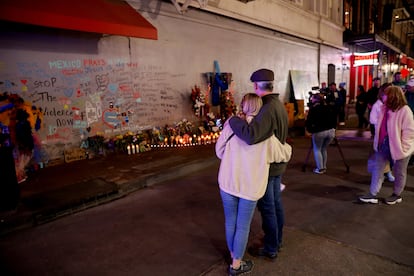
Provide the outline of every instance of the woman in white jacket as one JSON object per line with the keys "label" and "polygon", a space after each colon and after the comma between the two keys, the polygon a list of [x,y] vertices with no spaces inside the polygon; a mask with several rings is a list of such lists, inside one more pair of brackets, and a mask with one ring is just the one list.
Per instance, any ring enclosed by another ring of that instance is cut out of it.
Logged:
{"label": "woman in white jacket", "polygon": [[370,193],[366,195],[359,197],[360,201],[367,203],[378,203],[378,199],[377,195],[381,189],[384,177],[383,171],[388,161],[393,162],[393,170],[395,178],[394,185],[393,194],[384,200],[386,204],[393,204],[402,202],[401,194],[405,188],[407,175],[407,166],[411,155],[414,151],[414,121],[413,114],[407,103],[401,88],[397,86],[389,86],[384,92],[382,99],[383,105],[379,114],[377,122],[375,126],[375,133],[373,146],[375,153],[375,164],[372,173],[370,188]]}
{"label": "woman in white jacket", "polygon": [[[375,125],[377,125],[379,115],[382,111],[383,102],[382,101],[382,96],[384,93],[384,91],[387,87],[393,85],[390,83],[384,83],[379,89],[377,101],[374,103],[371,109],[370,116],[369,120],[374,129],[373,133],[375,134],[376,128],[375,130]],[[392,173],[390,163],[388,161],[384,169],[384,173],[388,180],[388,181],[392,182],[396,181]]]}
{"label": "woman in white jacket", "polygon": [[[252,145],[247,144],[235,135],[227,120],[215,147],[217,156],[221,161],[218,177],[219,186],[224,208],[225,222],[225,229],[227,244],[232,260],[229,270],[229,275],[237,275],[251,270],[253,265],[252,261],[242,261],[243,256],[247,245],[251,222],[257,202],[265,193],[268,177],[270,163],[277,162],[289,162],[292,150],[289,144],[282,144],[274,135],[262,142]],[[243,96],[241,106],[242,110],[245,115],[248,122],[258,113],[262,105],[262,101],[260,97],[253,93],[249,93]]]}

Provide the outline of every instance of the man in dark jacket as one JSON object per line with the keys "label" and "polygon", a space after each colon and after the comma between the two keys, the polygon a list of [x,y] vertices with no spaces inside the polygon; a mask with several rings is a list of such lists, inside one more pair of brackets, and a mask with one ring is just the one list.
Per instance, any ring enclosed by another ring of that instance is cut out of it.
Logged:
{"label": "man in dark jacket", "polygon": [[[285,143],[288,135],[288,116],[284,106],[279,99],[279,94],[273,93],[273,87],[274,75],[273,71],[266,69],[261,69],[256,71],[252,74],[250,79],[254,85],[255,93],[261,97],[263,101],[263,105],[260,111],[249,124],[244,120],[235,116],[229,120],[230,125],[234,133],[248,144],[256,144],[274,135],[279,139],[281,143]],[[284,222],[284,214],[282,202],[280,196],[280,186],[282,175],[286,169],[288,163],[273,163],[270,167],[267,188],[264,196],[259,200],[257,205],[262,217],[262,226],[264,233],[264,247],[254,248],[249,248],[248,252],[254,256],[266,257],[272,259],[276,258],[282,242],[282,238]]]}

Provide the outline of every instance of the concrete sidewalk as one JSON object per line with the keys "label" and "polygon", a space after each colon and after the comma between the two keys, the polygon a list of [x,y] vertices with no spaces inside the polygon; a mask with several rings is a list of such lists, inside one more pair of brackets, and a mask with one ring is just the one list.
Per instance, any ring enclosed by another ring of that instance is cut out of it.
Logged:
{"label": "concrete sidewalk", "polygon": [[[126,196],[130,193],[154,184],[188,174],[217,162],[214,150],[214,144],[197,146],[168,148],[156,148],[151,151],[132,155],[122,154],[111,154],[101,157],[48,167],[32,173],[26,182],[20,184],[21,199],[19,205],[15,211],[0,213],[0,235],[16,230],[34,226]],[[309,150],[310,142],[309,137],[293,137],[294,147],[294,154],[303,163],[295,165],[311,171],[314,165],[313,156]],[[370,133],[366,131],[344,129],[337,131],[337,137],[340,142],[360,144],[371,142]],[[363,160],[367,157],[369,148],[366,152],[344,152],[345,160],[339,154],[335,160],[339,161],[346,161],[346,165],[353,167],[360,164],[353,164],[354,154],[364,154]],[[309,158],[305,168],[305,156],[310,153]],[[333,154],[340,153],[334,149]],[[294,163],[292,158],[290,166]]]}
{"label": "concrete sidewalk", "polygon": [[[189,148],[160,149],[137,156],[117,155],[46,168],[33,175],[22,187],[22,202],[16,211],[3,218],[3,235],[0,239],[1,256],[8,262],[6,268],[12,272],[29,272],[35,275],[56,274],[111,275],[226,275],[227,266],[222,211],[216,180],[219,161],[214,154],[214,145]],[[247,256],[255,261],[254,271],[249,275],[414,275],[414,238],[412,234],[414,205],[414,168],[410,168],[403,203],[392,206],[359,204],[356,196],[368,192],[370,176],[366,171],[366,159],[371,147],[370,133],[348,130],[337,132],[339,144],[350,167],[348,173],[336,145],[330,146],[328,172],[322,176],[311,173],[314,163],[312,154],[303,172],[304,161],[310,147],[310,137],[292,137],[293,155],[283,179],[287,187],[283,194],[286,219],[283,249],[275,262]],[[260,215],[256,214],[253,220],[249,244],[258,243],[262,237]],[[388,196],[392,190],[392,184],[386,181],[379,197]],[[87,208],[91,209],[48,223],[44,223]],[[26,231],[16,231],[25,227]]]}
{"label": "concrete sidewalk", "polygon": [[[61,239],[56,227],[34,227],[98,205],[113,207],[104,210],[120,212],[115,206],[123,206],[124,202],[115,200],[125,197],[130,204],[120,209],[131,208],[132,203],[141,203],[151,210],[151,216],[139,207],[133,208],[139,212],[134,217],[147,217],[148,221],[139,221],[152,229],[153,217],[157,217],[168,227],[175,230],[166,236],[153,230],[148,242],[176,244],[173,251],[178,255],[175,271],[197,271],[193,262],[200,262],[201,276],[226,275],[227,264],[223,255],[227,253],[221,224],[209,224],[205,218],[217,218],[222,212],[216,189],[216,170],[219,162],[214,153],[214,144],[206,146],[159,149],[136,155],[109,155],[102,158],[82,161],[46,168],[34,173],[29,180],[21,185],[21,202],[16,211],[1,214],[2,249],[9,248],[20,257],[28,246],[33,250],[45,250],[41,241],[37,241],[35,237],[51,233]],[[287,187],[283,194],[286,217],[284,249],[275,262],[254,258],[255,265],[253,275],[414,275],[414,237],[411,230],[414,226],[412,215],[414,211],[414,168],[410,168],[403,203],[391,207],[384,204],[372,205],[362,205],[357,202],[357,195],[368,192],[370,176],[366,171],[366,160],[371,147],[369,132],[359,132],[355,130],[338,130],[337,135],[345,160],[341,156],[336,144],[329,148],[329,161],[328,172],[322,176],[311,173],[314,163],[312,153],[306,167],[302,166],[311,146],[309,137],[292,137],[293,155],[283,179]],[[179,199],[195,200],[193,190],[186,193],[176,188],[184,185],[191,185],[196,189],[208,189],[208,193],[196,193],[204,198],[211,195],[209,208],[201,204],[194,211],[195,218],[204,228],[195,235],[181,235],[194,232],[194,223],[176,213],[174,217],[169,217],[174,210],[184,210],[186,203]],[[132,275],[134,269],[139,272],[145,271],[154,275],[168,275],[160,271],[168,271],[169,262],[162,266],[150,266],[165,255],[162,251],[150,256],[143,250],[137,248],[135,259],[145,259],[149,264],[141,262],[141,267],[130,268],[125,274]],[[85,224],[103,227],[106,222],[94,208],[85,213]],[[249,245],[261,239],[260,216],[256,215],[252,225]],[[154,201],[145,202],[149,191],[161,193],[156,203],[164,207],[154,208]],[[73,222],[84,216],[69,216],[64,229],[71,225],[73,234],[79,226]],[[52,269],[59,271],[59,267],[40,268],[35,257],[30,264],[39,269],[35,274]],[[385,182],[380,196],[384,197],[391,193],[392,183]],[[144,227],[127,234],[135,236],[149,236]],[[112,267],[104,273],[116,273],[122,260]],[[157,189],[145,189],[138,193],[130,193],[163,182]],[[120,237],[115,235],[108,246],[114,246]],[[33,236],[25,242],[21,242],[20,232],[22,237],[26,235]],[[172,196],[169,202],[161,203],[167,194]],[[66,273],[75,272],[68,265]],[[25,228],[39,231],[17,231]],[[140,244],[144,249],[152,245]],[[95,274],[102,269],[96,266]],[[350,167],[348,173],[344,160]],[[186,254],[186,258],[180,258],[181,254]],[[141,199],[132,201],[133,196]],[[170,275],[184,275],[179,272]],[[211,250],[218,245],[219,250]],[[200,241],[205,247],[200,248]],[[178,226],[177,219],[182,222]],[[247,254],[245,258],[253,258]],[[19,257],[10,261],[18,261]]]}
{"label": "concrete sidewalk", "polygon": [[217,161],[214,151],[214,144],[197,146],[168,148],[156,148],[150,151],[133,155],[121,154],[111,154],[101,157],[48,167],[32,173],[26,181],[20,184],[21,200],[16,210],[0,213],[0,235],[17,230],[42,224],[55,219],[124,197],[130,193],[166,180],[178,177],[198,170],[204,166],[208,166]]}

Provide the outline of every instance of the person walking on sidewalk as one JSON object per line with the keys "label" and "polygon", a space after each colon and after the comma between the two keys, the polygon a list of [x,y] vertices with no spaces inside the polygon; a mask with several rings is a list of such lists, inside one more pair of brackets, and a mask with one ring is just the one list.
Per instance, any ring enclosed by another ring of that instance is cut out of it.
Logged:
{"label": "person walking on sidewalk", "polygon": [[366,128],[368,125],[368,121],[365,116],[368,104],[368,97],[367,93],[364,88],[363,85],[358,85],[358,94],[356,98],[356,107],[355,105],[357,116],[358,114],[358,127],[359,129]]}
{"label": "person walking on sidewalk", "polygon": [[373,146],[375,153],[375,163],[373,167],[369,194],[359,197],[360,202],[378,204],[378,198],[377,196],[381,189],[384,178],[384,169],[388,161],[394,163],[393,170],[395,178],[393,192],[391,196],[385,199],[385,204],[393,204],[402,202],[401,194],[405,188],[407,176],[407,167],[410,156],[414,151],[414,120],[412,112],[408,106],[401,88],[396,86],[390,86],[383,91],[385,92],[382,96],[383,105],[381,114],[379,115],[377,123],[375,127],[377,131],[375,133]]}
{"label": "person walking on sidewalk", "polygon": [[327,164],[327,149],[330,143],[334,140],[335,136],[335,130],[337,125],[336,114],[337,114],[336,110],[333,106],[326,104],[324,100],[323,95],[318,93],[311,96],[311,104],[307,118],[305,123],[306,129],[308,132],[312,133],[312,137],[313,153],[316,165],[316,168],[312,171],[317,174],[322,174],[326,172]]}
{"label": "person walking on sidewalk", "polygon": [[[289,144],[282,144],[274,135],[259,143],[250,146],[235,136],[227,121],[217,142],[215,147],[217,157],[221,159],[218,179],[225,217],[225,229],[227,245],[231,255],[232,261],[229,270],[229,275],[238,275],[251,270],[254,262],[247,260],[242,260],[247,245],[251,222],[258,199],[262,197],[265,192],[266,188],[270,164],[274,162],[286,162],[290,160],[292,150]],[[248,123],[257,114],[262,106],[262,101],[260,97],[253,93],[249,93],[243,96],[241,104],[241,108]]]}
{"label": "person walking on sidewalk", "polygon": [[338,99],[337,98],[338,112],[338,119],[340,127],[345,125],[345,112],[346,102],[347,92],[345,88],[345,83],[343,82],[339,84]]}
{"label": "person walking on sidewalk", "polygon": [[[367,104],[368,110],[368,117],[370,118],[373,107],[373,105],[377,102],[378,98],[378,95],[381,84],[381,80],[379,77],[375,77],[373,80],[373,86],[368,90],[367,94],[367,98],[368,106]],[[375,125],[374,124],[370,122],[370,128],[371,136],[374,137],[375,127]]]}
{"label": "person walking on sidewalk", "polygon": [[[383,106],[382,97],[386,88],[392,85],[391,83],[384,83],[379,89],[378,95],[377,96],[377,100],[373,105],[371,109],[369,120],[370,120],[370,123],[373,127],[374,132],[373,133],[373,138],[375,134],[375,125],[377,125],[379,115],[381,114],[382,106]],[[396,181],[392,173],[390,161],[389,163],[388,161],[384,169],[384,175],[388,180],[388,181],[392,182]]]}
{"label": "person walking on sidewalk", "polygon": [[[274,135],[285,145],[288,134],[288,117],[286,109],[279,99],[279,94],[273,93],[274,72],[268,69],[260,69],[252,73],[250,79],[254,84],[255,93],[261,97],[263,101],[263,106],[256,117],[254,117],[250,124],[238,117],[233,117],[229,119],[229,123],[235,135],[250,145],[258,143]],[[282,243],[284,222],[284,213],[280,190],[280,185],[282,176],[287,166],[287,162],[281,162],[270,164],[268,181],[265,193],[263,197],[259,199],[257,205],[262,217],[262,228],[264,232],[264,247],[253,247],[248,249],[249,253],[254,256],[264,257],[275,259]]]}

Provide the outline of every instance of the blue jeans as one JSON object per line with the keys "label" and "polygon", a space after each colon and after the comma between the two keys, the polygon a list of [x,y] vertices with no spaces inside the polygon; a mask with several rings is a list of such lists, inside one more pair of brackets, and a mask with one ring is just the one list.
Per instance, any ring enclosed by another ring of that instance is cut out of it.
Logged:
{"label": "blue jeans", "polygon": [[379,193],[383,183],[384,179],[384,169],[388,162],[391,164],[394,176],[395,177],[393,193],[400,196],[406,185],[407,173],[407,169],[410,156],[403,159],[392,161],[389,145],[389,140],[387,139],[383,144],[378,146],[378,150],[375,154],[375,160],[373,168],[372,173],[370,188],[370,193],[375,196]]}
{"label": "blue jeans", "polygon": [[252,201],[237,197],[220,190],[220,192],[223,203],[225,219],[225,230],[227,245],[229,250],[232,254],[234,259],[241,259],[244,255],[248,240],[250,229],[251,222],[256,207],[257,201]]}
{"label": "blue jeans", "polygon": [[261,214],[262,220],[262,228],[265,234],[264,239],[264,251],[271,253],[277,253],[282,242],[283,231],[284,221],[284,214],[283,207],[281,199],[280,186],[282,176],[281,175],[277,176],[269,176],[266,191],[264,195],[258,202],[258,208]]}
{"label": "blue jeans", "polygon": [[328,129],[330,130],[326,130],[312,134],[313,150],[315,162],[318,169],[326,169],[327,159],[327,148],[334,138],[335,136],[335,129]]}

